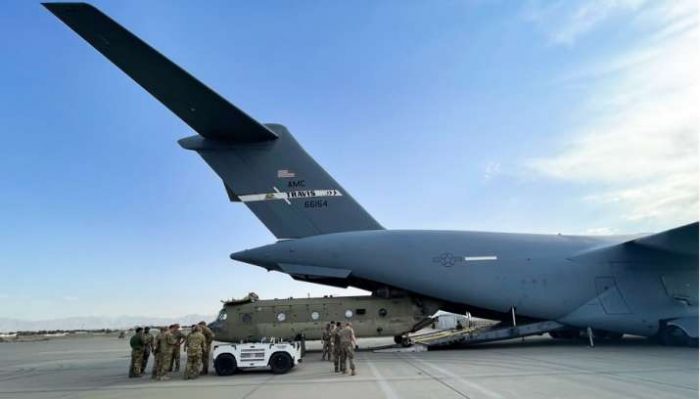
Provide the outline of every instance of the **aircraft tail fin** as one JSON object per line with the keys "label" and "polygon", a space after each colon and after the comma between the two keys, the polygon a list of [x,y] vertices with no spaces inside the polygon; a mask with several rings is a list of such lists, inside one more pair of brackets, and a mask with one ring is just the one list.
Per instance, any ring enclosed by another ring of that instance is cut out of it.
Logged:
{"label": "aircraft tail fin", "polygon": [[256,143],[236,144],[194,136],[178,141],[183,148],[196,151],[219,176],[223,181],[230,200],[243,202],[257,216],[276,237],[282,239],[297,238],[346,231],[384,229],[381,225],[368,213],[318,164],[306,153],[284,126],[276,124],[265,125],[277,135],[277,139]]}
{"label": "aircraft tail fin", "polygon": [[383,229],[380,225],[329,175],[304,151],[283,125],[262,124],[232,104],[96,8],[86,3],[44,3],[44,6],[192,128],[200,135],[180,140],[181,147],[198,152],[222,179],[230,200],[244,202],[277,238],[294,238],[345,231]]}
{"label": "aircraft tail fin", "polygon": [[43,3],[44,6],[120,69],[146,90],[183,121],[204,137],[221,140],[241,142],[255,142],[276,139],[275,134],[201,82],[132,33],[90,4],[82,3]]}

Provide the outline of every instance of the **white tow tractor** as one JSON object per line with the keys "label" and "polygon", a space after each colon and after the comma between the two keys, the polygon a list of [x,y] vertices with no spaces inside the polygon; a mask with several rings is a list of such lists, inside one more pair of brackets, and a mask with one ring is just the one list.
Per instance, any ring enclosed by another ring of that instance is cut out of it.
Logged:
{"label": "white tow tractor", "polygon": [[302,343],[297,341],[293,342],[279,341],[273,340],[269,342],[253,343],[241,343],[221,344],[214,347],[213,355],[214,365],[217,374],[221,376],[226,376],[234,374],[237,370],[268,367],[276,374],[283,374],[287,372],[302,361]]}

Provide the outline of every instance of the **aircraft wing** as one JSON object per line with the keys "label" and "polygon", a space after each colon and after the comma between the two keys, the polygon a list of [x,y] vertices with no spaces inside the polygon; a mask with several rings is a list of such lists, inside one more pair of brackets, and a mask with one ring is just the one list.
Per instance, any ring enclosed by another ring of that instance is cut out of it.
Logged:
{"label": "aircraft wing", "polygon": [[93,6],[85,3],[44,3],[43,5],[135,81],[192,128],[205,138],[233,142],[257,142],[277,139],[276,134],[232,104]]}
{"label": "aircraft wing", "polygon": [[679,227],[659,233],[639,238],[625,243],[624,245],[633,246],[638,246],[654,250],[668,252],[674,254],[695,256],[697,259],[699,252],[699,238],[698,221],[684,226]]}
{"label": "aircraft wing", "polygon": [[629,267],[644,268],[687,269],[698,269],[698,244],[699,240],[698,227],[698,222],[696,222],[659,233],[649,235],[609,246],[582,251],[569,259],[573,261],[595,261],[625,264]]}

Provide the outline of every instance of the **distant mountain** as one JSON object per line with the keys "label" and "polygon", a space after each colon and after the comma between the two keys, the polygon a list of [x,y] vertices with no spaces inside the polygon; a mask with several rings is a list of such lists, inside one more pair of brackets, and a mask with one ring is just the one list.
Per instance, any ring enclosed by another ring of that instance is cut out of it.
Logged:
{"label": "distant mountain", "polygon": [[74,317],[57,319],[32,321],[26,320],[7,318],[0,318],[0,332],[30,331],[51,330],[110,329],[127,329],[136,326],[154,326],[169,325],[174,323],[178,323],[184,326],[195,324],[202,320],[209,322],[214,321],[215,315],[204,315],[193,314],[174,318],[167,318],[136,316],[102,317]]}

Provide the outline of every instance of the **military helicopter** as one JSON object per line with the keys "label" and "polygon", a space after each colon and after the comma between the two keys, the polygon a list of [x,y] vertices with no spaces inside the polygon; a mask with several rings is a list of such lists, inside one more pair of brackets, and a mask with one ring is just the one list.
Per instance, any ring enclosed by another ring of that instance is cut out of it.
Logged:
{"label": "military helicopter", "polygon": [[323,328],[332,321],[352,322],[356,337],[364,337],[393,336],[396,343],[409,344],[407,334],[430,324],[433,320],[426,310],[433,307],[418,303],[408,296],[390,299],[373,296],[359,296],[273,299],[261,300],[254,292],[241,299],[225,300],[216,320],[209,325],[219,341],[234,342],[244,341],[249,342],[273,338],[296,340],[302,339],[311,340],[321,339]]}

